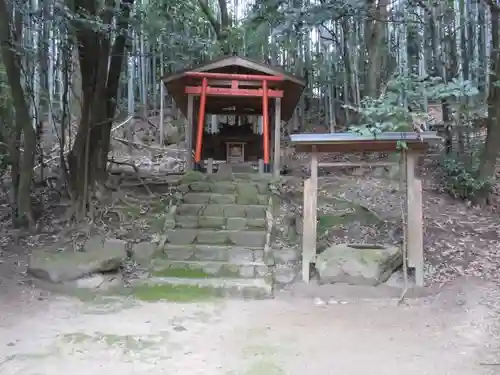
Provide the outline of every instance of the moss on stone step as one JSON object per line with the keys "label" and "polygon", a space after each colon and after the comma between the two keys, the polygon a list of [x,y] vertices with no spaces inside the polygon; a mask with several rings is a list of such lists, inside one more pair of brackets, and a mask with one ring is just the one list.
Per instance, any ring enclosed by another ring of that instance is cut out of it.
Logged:
{"label": "moss on stone step", "polygon": [[166,284],[164,285],[141,285],[132,287],[132,295],[139,300],[151,302],[156,301],[187,302],[207,301],[217,297],[217,290],[213,288],[204,287],[193,285],[170,285]]}
{"label": "moss on stone step", "polygon": [[166,261],[160,258],[155,260],[154,271],[152,272],[152,276],[161,277],[170,277],[192,279],[197,279],[216,278],[227,277],[232,278],[247,277],[251,278],[255,276],[254,266],[250,265],[241,265],[225,263],[209,262],[174,262]]}

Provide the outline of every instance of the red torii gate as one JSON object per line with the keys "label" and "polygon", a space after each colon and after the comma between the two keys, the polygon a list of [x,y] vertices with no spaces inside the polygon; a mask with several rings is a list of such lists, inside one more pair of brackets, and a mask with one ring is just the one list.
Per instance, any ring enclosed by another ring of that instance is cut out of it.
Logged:
{"label": "red torii gate", "polygon": [[[200,95],[200,103],[197,130],[196,144],[194,161],[195,165],[195,169],[201,169],[201,157],[203,130],[204,126],[206,105],[206,96],[254,97],[262,97],[263,135],[263,150],[264,172],[270,172],[269,155],[269,98],[283,98],[283,90],[274,90],[268,88],[268,81],[280,82],[285,78],[281,76],[253,75],[247,74],[214,73],[206,72],[194,72],[190,71],[185,73],[187,77],[201,78],[201,86],[189,86],[185,87],[185,94]],[[209,79],[222,79],[231,80],[231,88],[211,87],[207,84]],[[255,81],[261,83],[261,88],[251,89],[243,89],[238,87],[241,81]]]}
{"label": "red torii gate", "polygon": [[[223,153],[228,161],[228,154],[213,149],[220,142],[225,143],[227,148],[230,143],[239,143],[239,136],[242,143],[247,143],[247,150],[241,158],[246,161],[261,159],[265,172],[272,171],[278,177],[280,170],[280,142],[281,122],[290,120],[295,112],[295,108],[305,86],[305,81],[282,70],[250,59],[237,56],[225,56],[202,65],[163,77],[163,81],[169,94],[174,100],[187,119],[186,142],[189,151],[187,163],[188,168],[202,169],[202,159],[208,159],[217,154],[220,161]],[[259,132],[243,136],[235,129],[234,137],[228,133],[218,136],[211,133],[204,134],[204,130],[206,114],[218,115],[255,116],[263,116]],[[262,139],[261,148],[255,143],[258,139]],[[209,138],[203,139],[209,134]]]}

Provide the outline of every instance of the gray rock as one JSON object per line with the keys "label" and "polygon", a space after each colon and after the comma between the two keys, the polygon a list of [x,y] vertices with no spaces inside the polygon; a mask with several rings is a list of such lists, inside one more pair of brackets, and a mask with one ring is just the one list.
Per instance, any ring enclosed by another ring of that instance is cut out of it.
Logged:
{"label": "gray rock", "polygon": [[[198,218],[197,216],[193,216],[177,215],[175,219],[175,223],[174,228],[176,227],[180,228],[189,229],[194,229],[198,228]],[[174,229],[172,228],[164,228],[167,229]]]}
{"label": "gray rock", "polygon": [[297,262],[299,258],[299,253],[298,249],[292,248],[280,248],[282,249],[277,249],[273,250],[273,256],[277,264],[292,264]]}
{"label": "gray rock", "polygon": [[197,229],[175,229],[166,231],[167,239],[168,242],[175,245],[186,245],[191,244],[195,241],[197,234]]}
{"label": "gray rock", "polygon": [[247,224],[247,219],[245,218],[232,218],[227,220],[227,229],[230,230],[243,230],[246,228]]}
{"label": "gray rock", "polygon": [[210,192],[211,187],[210,183],[206,182],[202,181],[204,182],[194,182],[190,184],[190,190],[194,192]]}
{"label": "gray rock", "polygon": [[239,272],[239,276],[243,278],[251,278],[255,277],[255,270],[253,266],[249,265],[243,265],[245,266],[241,266]]}
{"label": "gray rock", "polygon": [[224,178],[225,179],[229,180],[233,179],[233,173],[231,164],[223,163],[219,165],[219,168],[217,173],[217,177],[220,179]]}
{"label": "gray rock", "polygon": [[258,231],[233,231],[235,232],[230,232],[229,237],[231,243],[237,246],[248,247],[259,247],[264,246],[266,237],[266,233]]}
{"label": "gray rock", "polygon": [[236,189],[236,185],[230,182],[225,181],[223,182],[214,182],[212,185],[212,191],[213,193],[222,194],[234,194]]}
{"label": "gray rock", "polygon": [[93,237],[85,245],[83,251],[75,251],[72,249],[64,249],[62,252],[57,249],[45,249],[33,252],[29,259],[28,266],[28,272],[34,276],[42,279],[57,283],[79,279],[85,276],[96,273],[117,270],[122,264],[127,255],[126,252],[126,241],[115,239],[110,239],[103,242],[100,237]]}
{"label": "gray rock", "polygon": [[157,245],[153,243],[149,242],[142,242],[133,245],[132,250],[132,256],[135,261],[141,266],[148,266],[150,262],[157,250]]}
{"label": "gray rock", "polygon": [[226,219],[222,217],[210,217],[200,216],[198,220],[198,226],[201,228],[208,228],[223,229],[226,223]]}
{"label": "gray rock", "polygon": [[190,204],[204,204],[209,203],[211,195],[207,193],[188,193],[184,195],[183,200],[185,203]]}
{"label": "gray rock", "polygon": [[275,280],[277,284],[285,285],[290,284],[294,282],[300,270],[298,267],[279,265],[275,267],[274,274]]}
{"label": "gray rock", "polygon": [[329,247],[316,258],[316,268],[318,272],[321,283],[345,283],[353,285],[370,285],[374,286],[384,282],[389,278],[393,271],[402,264],[402,255],[400,249],[396,247],[389,246],[338,244]]}
{"label": "gray rock", "polygon": [[197,243],[202,244],[207,244],[220,245],[227,244],[228,242],[228,233],[224,231],[216,231],[204,230],[200,230],[197,234],[196,241]]}
{"label": "gray rock", "polygon": [[228,193],[222,194],[217,194],[213,193],[215,194],[211,194],[209,201],[213,204],[234,204],[236,201],[236,196],[232,194],[226,194]]}
{"label": "gray rock", "polygon": [[242,247],[241,248],[235,247],[230,251],[227,253],[229,253],[228,260],[230,263],[237,264],[253,263],[254,261],[254,251],[250,249]]}

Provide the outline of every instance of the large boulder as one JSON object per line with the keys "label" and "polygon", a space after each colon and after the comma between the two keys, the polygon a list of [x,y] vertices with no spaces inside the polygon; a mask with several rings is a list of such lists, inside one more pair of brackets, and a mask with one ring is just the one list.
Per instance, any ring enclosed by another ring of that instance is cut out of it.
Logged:
{"label": "large boulder", "polygon": [[402,263],[402,255],[401,251],[398,247],[362,244],[337,244],[329,247],[319,255],[316,260],[316,268],[322,283],[346,283],[354,285],[367,285],[374,286],[387,281],[396,268],[400,267]]}
{"label": "large boulder", "polygon": [[82,251],[76,251],[72,249],[60,249],[54,248],[35,250],[29,258],[28,268],[28,272],[34,276],[42,279],[57,283],[75,280],[96,273],[113,271],[118,269],[123,263],[127,255],[126,250],[126,241],[115,239],[110,239],[104,240],[99,237],[93,237],[87,241]]}

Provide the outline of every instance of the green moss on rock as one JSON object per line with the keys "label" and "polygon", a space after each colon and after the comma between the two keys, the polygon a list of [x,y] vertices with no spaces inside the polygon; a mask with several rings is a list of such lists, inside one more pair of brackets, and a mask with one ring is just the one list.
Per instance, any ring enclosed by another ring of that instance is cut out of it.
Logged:
{"label": "green moss on rock", "polygon": [[217,297],[217,291],[213,288],[202,287],[193,285],[141,285],[132,288],[132,293],[137,299],[150,302],[157,301],[187,302],[206,301]]}

